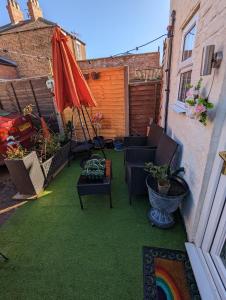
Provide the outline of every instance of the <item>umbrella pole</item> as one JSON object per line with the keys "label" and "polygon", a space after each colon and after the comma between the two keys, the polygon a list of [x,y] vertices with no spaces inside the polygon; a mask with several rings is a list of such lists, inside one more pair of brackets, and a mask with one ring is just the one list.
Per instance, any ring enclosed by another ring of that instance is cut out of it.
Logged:
{"label": "umbrella pole", "polygon": [[88,135],[89,135],[90,141],[92,141],[92,140],[89,130],[86,120],[84,112],[82,107],[81,106],[81,110],[83,117],[86,127]]}
{"label": "umbrella pole", "polygon": [[82,122],[81,115],[79,110],[77,107],[77,110],[79,118],[83,133],[86,143],[88,143],[85,131],[84,126]]}
{"label": "umbrella pole", "polygon": [[73,130],[74,115],[74,107],[72,110],[71,124],[70,135],[70,149],[68,159],[68,167],[70,166],[70,162],[72,145]]}
{"label": "umbrella pole", "polygon": [[95,138],[96,137],[100,147],[102,153],[105,159],[106,159],[106,156],[104,150],[103,151],[102,146],[98,138],[97,132],[93,124],[88,111],[86,106],[85,109],[87,114],[92,127],[95,134]]}

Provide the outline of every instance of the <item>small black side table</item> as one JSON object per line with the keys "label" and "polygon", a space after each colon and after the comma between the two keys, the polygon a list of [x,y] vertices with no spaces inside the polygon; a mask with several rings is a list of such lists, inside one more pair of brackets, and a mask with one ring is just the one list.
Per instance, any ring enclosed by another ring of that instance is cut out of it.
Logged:
{"label": "small black side table", "polygon": [[100,182],[91,182],[86,179],[82,176],[80,176],[78,181],[77,184],[77,190],[80,202],[81,209],[84,209],[82,200],[82,196],[88,195],[109,194],[110,208],[114,207],[112,205],[111,189],[112,169],[112,165],[111,160],[106,160],[106,177]]}

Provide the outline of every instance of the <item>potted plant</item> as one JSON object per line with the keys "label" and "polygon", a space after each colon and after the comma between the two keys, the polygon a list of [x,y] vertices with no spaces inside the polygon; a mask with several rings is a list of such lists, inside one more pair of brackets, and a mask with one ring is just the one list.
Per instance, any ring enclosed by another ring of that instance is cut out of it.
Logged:
{"label": "potted plant", "polygon": [[70,143],[68,139],[67,135],[63,136],[58,134],[51,133],[48,137],[45,137],[42,130],[40,130],[35,137],[34,142],[34,150],[37,152],[40,162],[42,168],[46,179],[46,183],[50,182],[51,179],[55,177],[66,164],[68,162],[70,150]]}
{"label": "potted plant", "polygon": [[[173,173],[171,171],[167,166],[158,167],[153,165],[152,163],[146,163],[145,169],[149,174],[146,179],[146,183],[148,190],[149,199],[151,206],[151,208],[148,214],[149,219],[153,225],[162,228],[168,228],[174,225],[175,221],[172,213],[176,211],[180,204],[183,199],[185,198],[189,191],[189,188],[185,180],[177,175],[180,172],[185,170],[182,168]],[[165,184],[158,185],[161,180],[165,181]],[[161,190],[164,185],[165,189]]]}
{"label": "potted plant", "polygon": [[202,81],[202,77],[194,87],[191,85],[188,86],[189,89],[186,95],[187,97],[185,103],[186,101],[186,108],[187,106],[186,114],[189,118],[196,119],[205,126],[207,125],[208,118],[208,114],[209,110],[213,109],[214,107],[213,103],[209,102],[207,98],[202,97],[200,92]]}
{"label": "potted plant", "polygon": [[84,166],[83,170],[81,174],[84,178],[89,180],[90,181],[102,181],[105,175],[105,159],[89,159],[91,160],[87,160]]}
{"label": "potted plant", "polygon": [[170,181],[168,177],[169,169],[168,165],[158,166],[155,165],[151,162],[145,164],[145,171],[146,171],[151,174],[151,175],[157,182],[159,194],[167,194],[170,188]]}
{"label": "potted plant", "polygon": [[16,199],[30,199],[35,198],[43,191],[44,183],[45,179],[40,165],[39,160],[35,151],[29,152],[20,145],[9,145],[8,148],[5,160],[5,163],[9,171],[11,178],[13,182],[16,187],[18,193],[13,197]]}

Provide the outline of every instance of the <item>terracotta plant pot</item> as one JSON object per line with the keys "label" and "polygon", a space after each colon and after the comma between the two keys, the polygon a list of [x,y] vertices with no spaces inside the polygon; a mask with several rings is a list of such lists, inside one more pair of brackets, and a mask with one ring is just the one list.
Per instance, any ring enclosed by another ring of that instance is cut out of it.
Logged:
{"label": "terracotta plant pot", "polygon": [[160,180],[162,181],[158,181],[158,189],[159,193],[163,195],[167,195],[168,192],[170,188],[170,181],[168,180]]}

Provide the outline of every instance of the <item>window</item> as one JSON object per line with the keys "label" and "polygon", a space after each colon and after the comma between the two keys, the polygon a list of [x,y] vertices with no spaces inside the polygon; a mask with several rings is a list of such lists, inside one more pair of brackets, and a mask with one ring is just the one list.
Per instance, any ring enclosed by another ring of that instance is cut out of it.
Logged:
{"label": "window", "polygon": [[192,51],[194,47],[196,31],[196,24],[194,24],[192,28],[185,34],[184,39],[183,50],[182,57],[182,61],[184,61],[191,57],[192,55]]}
{"label": "window", "polygon": [[180,101],[185,102],[186,96],[186,94],[189,88],[189,84],[191,84],[191,76],[192,72],[191,70],[183,73],[181,73],[180,80],[179,90],[178,99]]}
{"label": "window", "polygon": [[198,14],[197,14],[192,17],[190,21],[183,29],[182,33],[181,50],[180,55],[181,57],[179,66],[178,87],[178,96],[176,104],[185,109],[186,109],[185,103],[186,97],[187,92],[191,83],[192,71],[193,64],[192,63],[193,50],[194,48],[196,35],[198,18]]}

